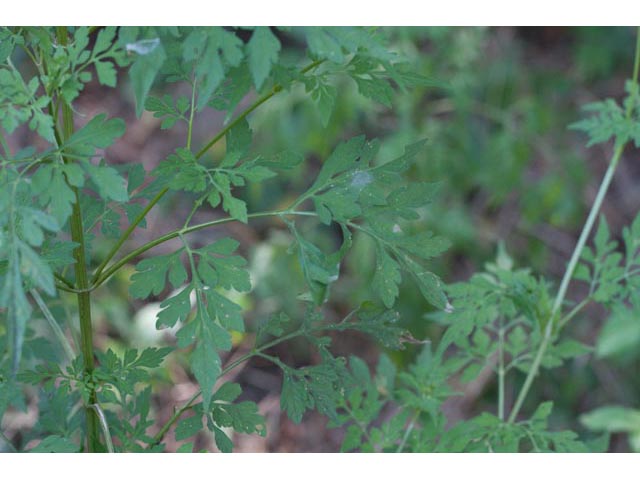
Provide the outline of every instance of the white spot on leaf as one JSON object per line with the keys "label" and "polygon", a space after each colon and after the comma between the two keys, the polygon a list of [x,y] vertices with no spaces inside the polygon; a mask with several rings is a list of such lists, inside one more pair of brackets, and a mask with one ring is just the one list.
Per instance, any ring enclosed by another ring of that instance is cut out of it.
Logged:
{"label": "white spot on leaf", "polygon": [[140,55],[147,55],[155,50],[159,46],[160,42],[159,38],[155,38],[153,39],[148,39],[140,40],[136,42],[126,44],[126,51],[136,53]]}

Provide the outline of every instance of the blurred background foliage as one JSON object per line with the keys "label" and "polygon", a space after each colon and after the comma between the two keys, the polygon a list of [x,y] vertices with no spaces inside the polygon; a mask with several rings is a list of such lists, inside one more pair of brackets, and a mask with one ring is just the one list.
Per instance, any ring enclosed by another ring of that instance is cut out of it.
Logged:
{"label": "blurred background foliage", "polygon": [[[440,193],[423,215],[424,227],[448,238],[452,247],[430,267],[447,283],[465,280],[495,257],[499,242],[503,242],[518,268],[526,266],[558,283],[603,173],[611,146],[585,149],[586,138],[566,127],[580,118],[580,106],[607,96],[621,97],[632,66],[635,33],[632,28],[506,27],[490,28],[398,27],[384,29],[392,49],[405,56],[417,71],[441,86],[412,88],[395,96],[390,106],[376,104],[359,95],[353,81],[336,75],[337,100],[326,128],[303,85],[275,96],[249,117],[256,152],[277,152],[287,149],[303,153],[307,161],[280,180],[253,186],[244,191],[250,212],[287,205],[305,187],[337,143],[360,133],[382,140],[380,159],[387,160],[401,154],[406,145],[427,137],[427,147],[408,173],[415,180],[440,183]],[[560,369],[543,372],[525,406],[527,412],[546,399],[555,402],[551,426],[585,432],[578,420],[579,414],[604,404],[640,406],[640,332],[635,342],[602,358],[582,357]],[[254,327],[269,314],[281,310],[298,317],[303,307],[297,298],[302,279],[296,257],[288,254],[289,234],[275,221],[266,220],[220,232],[203,231],[202,235],[232,235],[242,242],[243,254],[249,258],[254,291],[237,299],[244,307],[247,324]],[[280,377],[258,364],[251,364],[236,379],[269,415],[267,439],[239,440],[237,450],[300,451],[338,451],[340,438],[323,430],[325,421],[308,414],[300,427],[288,422],[269,402],[279,391]],[[96,297],[95,312],[103,348],[166,342],[166,333],[154,331],[157,305],[131,302],[126,293],[132,268],[122,270]],[[94,97],[78,108],[86,111],[109,104],[110,114],[125,117],[129,132],[113,152],[124,164],[139,154],[147,170],[181,144],[185,132],[159,131],[159,121],[146,114],[136,121],[133,100],[92,85]],[[326,315],[344,316],[361,301],[371,297],[369,285],[375,263],[374,245],[356,233],[353,248],[334,287]],[[612,232],[617,233],[636,216],[640,200],[640,166],[634,164],[638,153],[628,151],[604,208]],[[404,324],[418,340],[437,341],[442,329],[428,317],[431,309],[407,275],[396,307]],[[496,393],[490,377],[467,385],[464,397],[451,403],[448,413],[452,421],[495,408]],[[172,198],[149,222],[147,231],[135,238],[141,243],[174,227],[188,212],[193,198]],[[176,384],[172,391],[158,394],[158,408],[168,409],[195,387],[178,363],[168,365],[162,385]],[[570,334],[594,346],[607,312],[594,308],[570,326]],[[357,354],[373,365],[381,348],[363,337],[342,335],[335,341],[340,354]],[[284,57],[303,58],[305,45],[294,35],[280,32]],[[308,350],[288,344],[280,354],[292,365],[314,362]],[[316,242],[333,251],[340,241],[339,232],[325,228],[313,232]],[[211,123],[202,122],[194,134],[203,140],[222,125],[223,113],[209,112]],[[400,368],[409,364],[419,349],[416,345],[391,356]],[[612,450],[629,450],[625,436],[614,436]],[[238,335],[235,346],[249,348],[252,340]],[[218,145],[211,155],[220,156],[224,147]],[[507,404],[513,401],[516,390],[507,393]],[[110,246],[97,244],[95,253]]]}

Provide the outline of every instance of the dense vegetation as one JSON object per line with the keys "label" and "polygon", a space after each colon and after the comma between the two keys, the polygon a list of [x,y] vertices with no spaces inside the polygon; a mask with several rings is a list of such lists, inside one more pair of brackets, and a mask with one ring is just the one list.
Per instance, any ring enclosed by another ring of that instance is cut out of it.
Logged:
{"label": "dense vegetation", "polygon": [[633,159],[640,145],[639,40],[634,29],[334,28],[4,27],[0,29],[0,448],[5,451],[274,451],[327,450],[387,452],[554,451],[640,450],[638,285],[640,226]]}

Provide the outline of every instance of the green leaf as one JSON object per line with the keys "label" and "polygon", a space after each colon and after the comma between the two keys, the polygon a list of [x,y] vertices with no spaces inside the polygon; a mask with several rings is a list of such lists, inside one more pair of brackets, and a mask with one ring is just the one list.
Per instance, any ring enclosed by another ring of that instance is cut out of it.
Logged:
{"label": "green leaf", "polygon": [[228,299],[222,295],[210,289],[206,294],[208,302],[208,309],[211,317],[218,319],[223,328],[230,331],[244,332],[244,320],[242,314],[242,307]]}
{"label": "green leaf", "polygon": [[632,126],[631,122],[627,120],[623,108],[612,99],[608,99],[604,101],[592,103],[585,106],[584,110],[596,114],[588,118],[572,124],[568,127],[571,129],[584,131],[588,134],[589,140],[587,147],[606,142],[612,138],[616,138],[616,144],[620,145],[625,143],[629,140]]}
{"label": "green leaf", "polygon": [[41,246],[45,237],[44,230],[51,232],[57,232],[60,228],[55,218],[41,211],[28,207],[20,206],[17,208],[19,217],[21,221],[20,226],[22,231],[20,236],[32,246]]}
{"label": "green leaf", "polygon": [[[76,198],[74,193],[67,183],[67,178],[72,185],[72,181],[79,182],[83,181],[82,172],[78,177],[77,169],[67,165],[62,166],[56,163],[41,165],[32,177],[32,182],[33,188],[32,193],[38,197],[40,205],[49,207],[51,215],[56,219],[59,226],[64,226],[72,211],[72,206],[75,202]],[[76,164],[74,167],[79,168]]]}
{"label": "green leaf", "polygon": [[190,314],[192,309],[190,297],[193,288],[190,286],[185,288],[175,295],[164,300],[160,305],[161,310],[157,313],[156,329],[169,328],[174,326],[178,321],[185,322]]}
{"label": "green leaf", "polygon": [[270,315],[267,319],[260,324],[256,333],[256,338],[258,343],[266,339],[268,335],[276,336],[281,336],[284,332],[287,325],[291,323],[291,318],[283,312],[278,312],[280,313]]}
{"label": "green leaf", "polygon": [[147,111],[153,112],[155,118],[161,118],[166,116],[161,123],[161,129],[167,129],[172,127],[177,121],[181,120],[187,122],[188,121],[185,115],[190,106],[190,100],[184,96],[179,97],[175,102],[175,107],[174,105],[174,101],[171,95],[166,94],[159,98],[150,96],[146,99],[144,107]]}
{"label": "green leaf", "polygon": [[132,65],[129,70],[129,72],[136,102],[136,114],[139,118],[143,111],[146,98],[154,81],[167,57],[162,44],[159,38],[152,38],[148,39],[143,39],[130,43],[126,45],[126,50],[137,54]]}
{"label": "green leaf", "polygon": [[80,447],[68,439],[57,435],[52,435],[46,437],[35,447],[28,451],[32,453],[77,453],[80,451]]}
{"label": "green leaf", "polygon": [[391,107],[394,94],[393,88],[390,86],[389,82],[385,79],[373,77],[372,79],[368,79],[359,77],[353,77],[357,85],[359,93],[365,97],[380,103],[388,107]]}
{"label": "green leaf", "polygon": [[194,450],[194,446],[193,442],[188,442],[178,447],[176,451],[176,453],[193,453]]}
{"label": "green leaf", "polygon": [[339,271],[339,263],[333,263],[330,257],[326,255],[317,247],[299,235],[292,223],[289,226],[295,236],[301,267],[306,283],[309,288],[313,300],[316,305],[320,305],[326,301],[328,293],[328,286],[338,279]]}
{"label": "green leaf", "polygon": [[581,416],[580,421],[584,426],[591,430],[612,432],[640,432],[640,410],[617,406],[605,406],[592,411]]}
{"label": "green leaf", "polygon": [[202,416],[198,414],[192,416],[180,419],[176,426],[175,433],[175,437],[176,441],[184,440],[193,436],[200,432],[203,428]]}
{"label": "green leaf", "polygon": [[190,357],[190,366],[197,380],[202,392],[203,406],[203,410],[208,411],[212,396],[212,390],[221,372],[221,360],[214,346],[208,338],[199,342]]}
{"label": "green leaf", "polygon": [[215,403],[212,408],[211,414],[213,419],[216,424],[222,427],[232,427],[236,432],[248,434],[257,433],[263,436],[266,434],[264,417],[258,413],[258,408],[256,403],[248,401],[237,403]]}
{"label": "green leaf", "polygon": [[333,27],[306,27],[304,31],[310,51],[319,58],[326,58],[335,63],[343,63],[345,58],[342,48],[342,44],[337,36],[337,28]]}
{"label": "green leaf", "polygon": [[158,256],[142,260],[136,266],[136,271],[131,278],[132,283],[129,288],[131,295],[135,298],[145,298],[152,294],[157,295],[161,293],[165,287],[166,277],[169,272],[169,278],[175,289],[179,286],[187,279],[187,274],[181,262],[180,255],[183,250],[182,248],[171,254]]}
{"label": "green leaf", "polygon": [[216,391],[212,398],[212,401],[223,402],[232,402],[238,398],[242,392],[240,385],[235,383],[230,382],[226,382]]}
{"label": "green leaf", "polygon": [[315,86],[311,91],[311,98],[316,104],[320,118],[321,124],[325,127],[329,124],[335,105],[337,94],[337,88],[327,83],[320,82],[316,82]]}
{"label": "green leaf", "polygon": [[22,282],[22,278],[19,260],[15,257],[9,257],[9,262],[7,271],[4,277],[4,284],[0,291],[0,307],[6,308],[6,315],[11,348],[12,371],[17,372],[22,353],[26,325],[31,315],[32,310],[29,302],[26,297]]}
{"label": "green leaf", "polygon": [[276,63],[281,46],[280,42],[276,36],[274,35],[269,27],[259,26],[254,31],[247,45],[248,55],[249,69],[253,78],[255,86],[259,90],[271,71],[272,65]]}
{"label": "green leaf", "polygon": [[97,75],[100,84],[114,88],[117,83],[117,73],[113,63],[109,61],[97,61],[94,63],[96,70]]}
{"label": "green leaf", "polygon": [[83,127],[73,133],[61,147],[64,152],[68,152],[85,157],[89,157],[95,154],[96,149],[103,149],[108,147],[114,143],[115,139],[123,135],[126,128],[124,120],[117,118],[107,120],[106,114],[99,114],[93,118]]}
{"label": "green leaf", "polygon": [[219,428],[213,425],[214,437],[215,441],[218,448],[222,453],[231,453],[233,449],[233,443],[225,433]]}
{"label": "green leaf", "polygon": [[20,261],[20,269],[23,277],[29,280],[33,286],[41,289],[51,296],[55,296],[56,290],[54,282],[53,273],[50,268],[43,260],[30,246],[25,243],[18,241],[17,244]]}
{"label": "green leaf", "polygon": [[379,241],[376,245],[376,265],[372,285],[373,290],[378,294],[387,308],[391,308],[395,302],[399,292],[398,286],[401,281],[401,276],[399,267],[396,261],[391,258]]}
{"label": "green leaf", "polygon": [[445,293],[444,295],[443,285],[439,277],[431,272],[427,271],[415,261],[409,259],[405,261],[405,263],[416,279],[421,293],[430,304],[438,308],[444,309],[448,303]]}
{"label": "green leaf", "polygon": [[285,411],[290,419],[295,423],[299,424],[305,411],[313,406],[313,402],[306,387],[305,382],[299,381],[289,372],[285,370],[284,375],[280,400],[281,410]]}
{"label": "green leaf", "polygon": [[384,309],[372,302],[363,302],[358,309],[358,315],[359,321],[348,326],[348,328],[362,332],[372,336],[383,345],[387,348],[394,349],[403,349],[403,340],[410,337],[407,331],[398,325],[399,315],[396,311]]}
{"label": "green leaf", "polygon": [[242,47],[242,41],[234,33],[219,27],[201,27],[193,29],[182,44],[182,56],[185,61],[193,64],[195,68],[196,80],[199,87],[196,107],[199,112],[209,101],[213,93],[221,84],[224,79],[227,68],[239,66],[244,54]]}
{"label": "green leaf", "polygon": [[249,274],[246,268],[247,263],[245,259],[238,255],[230,255],[239,247],[239,242],[232,238],[226,237],[196,251],[200,257],[200,261],[197,268],[199,276],[206,285],[212,288],[219,286],[228,290],[233,289],[239,292],[247,292],[251,290],[251,286]]}
{"label": "green leaf", "polygon": [[114,168],[104,165],[97,166],[90,163],[82,163],[85,169],[98,189],[100,196],[105,200],[113,200],[117,202],[127,202],[129,199],[125,181]]}
{"label": "green leaf", "polygon": [[360,427],[355,425],[350,425],[347,429],[341,445],[341,452],[349,452],[357,449],[361,447],[362,441],[362,437],[363,433]]}
{"label": "green leaf", "polygon": [[143,350],[137,358],[130,365],[130,367],[141,368],[157,368],[162,362],[168,354],[172,352],[173,348],[169,347],[158,348],[154,347],[150,347]]}
{"label": "green leaf", "polygon": [[605,324],[598,337],[596,344],[596,353],[598,357],[604,358],[619,355],[637,350],[640,343],[640,320],[638,316],[638,309],[629,309],[622,306],[615,306],[611,315]]}

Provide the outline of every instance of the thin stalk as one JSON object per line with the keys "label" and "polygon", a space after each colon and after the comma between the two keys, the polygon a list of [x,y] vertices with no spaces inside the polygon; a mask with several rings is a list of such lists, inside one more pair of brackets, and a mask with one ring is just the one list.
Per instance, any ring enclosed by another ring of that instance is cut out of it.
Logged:
{"label": "thin stalk", "polygon": [[419,416],[420,411],[416,411],[412,417],[410,422],[396,451],[396,453],[401,453],[404,448],[409,437],[415,427],[416,422]]}
{"label": "thin stalk", "polygon": [[564,275],[545,328],[543,338],[537,351],[531,366],[508,419],[508,423],[514,422],[531,387],[533,381],[539,370],[540,365],[552,338],[558,314],[565,298],[569,283],[572,277],[589,235],[592,229],[611,181],[624,146],[620,145],[616,150],[603,179],[591,209]]}
{"label": "thin stalk", "polygon": [[74,359],[76,355],[68,340],[52,313],[49,309],[39,293],[36,289],[31,289],[29,292],[36,302],[41,310],[44,316],[66,355],[68,361],[71,363]]}
{"label": "thin stalk", "polygon": [[[104,259],[96,271],[93,276],[92,283],[96,283],[105,267],[117,253],[121,247],[130,236],[147,214],[160,200],[168,192],[169,188],[165,187],[158,193],[125,231]],[[252,112],[284,88],[280,85],[275,85],[271,92],[261,97],[243,112],[232,122],[224,128],[217,134],[195,154],[196,159],[200,159],[209,149],[224,137],[230,130],[236,126]],[[319,66],[325,60],[318,60],[313,62],[301,70],[300,73],[304,74]],[[191,113],[193,114],[193,108]]]}
{"label": "thin stalk", "polygon": [[[77,288],[84,291],[77,293],[77,299],[81,336],[81,350],[83,357],[84,374],[90,378],[95,367],[94,360],[93,338],[90,293],[88,289],[89,283],[85,244],[82,212],[80,206],[80,194],[77,187],[72,187],[75,197],[70,222],[71,238],[78,245],[72,254],[76,261],[74,265]],[[87,448],[89,452],[96,452],[101,450],[99,438],[99,420],[97,414],[89,405],[97,404],[97,395],[94,387],[90,389],[89,396],[89,403],[85,406],[87,435]],[[74,128],[72,110],[68,104],[62,103],[62,140],[66,141],[73,133]],[[67,45],[67,27],[56,27],[57,40],[62,45]]]}
{"label": "thin stalk", "polygon": [[505,416],[504,412],[505,408],[505,367],[504,350],[505,330],[502,324],[503,320],[500,318],[500,326],[498,332],[498,373],[497,371],[498,379],[498,418],[503,422]]}
{"label": "thin stalk", "polygon": [[71,289],[75,288],[75,285],[70,281],[60,274],[56,272],[54,272],[54,277],[61,282]]}
{"label": "thin stalk", "polygon": [[589,296],[584,299],[576,305],[575,305],[573,309],[558,322],[559,329],[561,329],[573,318],[593,299]]}
{"label": "thin stalk", "polygon": [[[591,209],[564,275],[553,305],[551,313],[546,325],[543,338],[537,351],[532,364],[509,417],[507,423],[513,423],[517,416],[536,376],[545,353],[551,341],[556,323],[568,289],[569,284],[588,238],[590,234],[625,147],[627,142],[616,144],[614,152]],[[640,26],[637,31],[637,36],[632,83],[631,98],[635,99],[638,92],[638,77],[640,66]],[[631,118],[634,101],[627,103],[626,116],[628,122]]]}
{"label": "thin stalk", "polygon": [[96,412],[99,419],[100,424],[108,453],[116,453],[113,445],[109,427],[105,414],[100,405],[96,403],[89,406]]}
{"label": "thin stalk", "polygon": [[194,78],[192,86],[192,92],[191,101],[190,114],[188,122],[188,126],[187,139],[186,147],[189,151],[191,148],[192,135],[193,127],[193,123],[195,111],[195,107],[196,85],[196,80]]}
{"label": "thin stalk", "polygon": [[[118,270],[129,262],[143,253],[161,244],[180,236],[210,227],[236,221],[234,217],[227,217],[185,228],[178,229],[161,236],[139,247],[131,252],[107,269],[99,276],[94,281],[91,289],[96,289],[107,280]],[[268,211],[266,212],[259,212],[247,215],[248,219],[272,216],[299,215],[306,216],[316,216],[316,212]]]}

